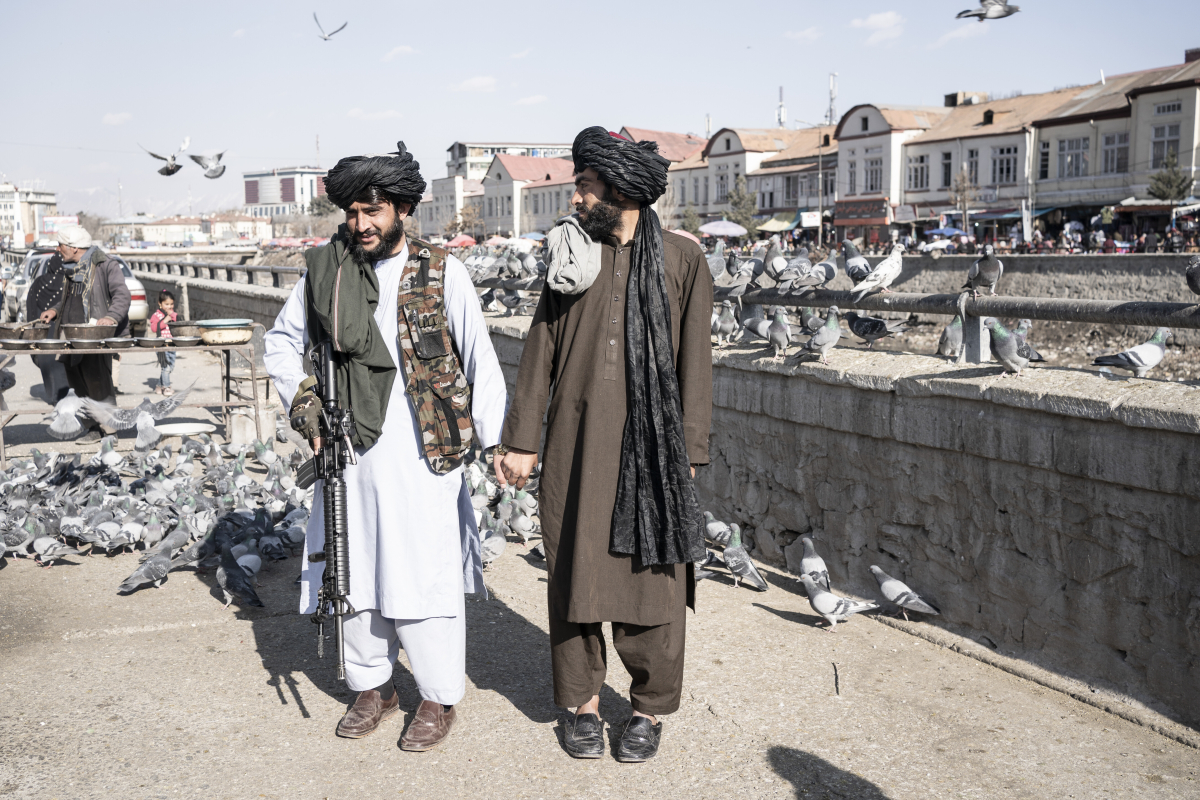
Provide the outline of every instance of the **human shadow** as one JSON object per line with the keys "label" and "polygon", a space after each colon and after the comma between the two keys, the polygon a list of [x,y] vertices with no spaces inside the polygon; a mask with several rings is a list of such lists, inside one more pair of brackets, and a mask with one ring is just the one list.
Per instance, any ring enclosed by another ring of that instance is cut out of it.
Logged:
{"label": "human shadow", "polygon": [[865,779],[837,767],[815,755],[792,747],[774,746],[767,751],[767,761],[775,773],[793,785],[797,800],[825,800],[829,798],[843,798],[847,800],[888,800],[888,796],[876,785]]}

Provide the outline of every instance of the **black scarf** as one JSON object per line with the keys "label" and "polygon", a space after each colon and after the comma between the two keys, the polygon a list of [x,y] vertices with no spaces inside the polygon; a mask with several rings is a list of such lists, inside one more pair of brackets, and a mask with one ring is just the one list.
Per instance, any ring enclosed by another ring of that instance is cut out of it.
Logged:
{"label": "black scarf", "polygon": [[632,243],[626,309],[626,375],[628,408],[622,443],[619,480],[612,520],[611,552],[637,556],[642,565],[678,564],[698,561],[704,556],[704,526],[691,476],[683,425],[680,392],[675,366],[665,279],[662,231],[657,215],[650,206],[666,191],[669,161],[659,154],[653,141],[635,143],[597,126],[583,130],[575,139],[572,151],[576,172],[591,166],[606,184],[640,204],[639,222]]}

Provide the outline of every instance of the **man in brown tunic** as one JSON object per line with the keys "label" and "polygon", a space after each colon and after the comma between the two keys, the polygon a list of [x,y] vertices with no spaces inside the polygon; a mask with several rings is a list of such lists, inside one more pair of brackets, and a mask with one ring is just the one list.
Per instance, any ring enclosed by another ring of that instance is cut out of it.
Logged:
{"label": "man in brown tunic", "polygon": [[545,414],[547,421],[540,498],[541,518],[548,569],[548,601],[555,703],[578,709],[564,739],[572,756],[600,758],[604,746],[597,697],[607,670],[601,622],[610,621],[615,648],[632,678],[630,693],[633,712],[618,749],[618,760],[643,761],[656,754],[662,727],[655,717],[677,710],[682,692],[686,605],[694,605],[693,563],[703,554],[703,528],[692,484],[695,465],[707,464],[712,402],[711,345],[712,280],[702,250],[688,238],[663,232],[650,205],[666,187],[666,164],[649,141],[636,144],[594,127],[580,134],[574,149],[577,188],[572,198],[587,246],[599,249],[599,273],[568,294],[552,290],[557,265],[553,263],[527,338],[502,441],[508,449],[500,468],[501,481],[521,486],[537,461]]}

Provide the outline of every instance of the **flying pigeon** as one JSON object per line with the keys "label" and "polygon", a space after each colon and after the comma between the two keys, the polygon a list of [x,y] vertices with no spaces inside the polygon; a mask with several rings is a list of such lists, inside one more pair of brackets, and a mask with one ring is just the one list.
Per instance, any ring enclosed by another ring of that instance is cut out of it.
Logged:
{"label": "flying pigeon", "polygon": [[756,568],[741,542],[741,533],[738,524],[732,524],[729,544],[723,551],[724,562],[734,577],[734,587],[738,586],[739,581],[743,581],[758,591],[767,591],[768,585]]}
{"label": "flying pigeon", "polygon": [[1187,266],[1185,271],[1187,283],[1191,291],[1195,294],[1200,295],[1200,255],[1196,255],[1191,258]]}
{"label": "flying pigeon", "polygon": [[198,165],[205,170],[204,177],[211,179],[221,178],[227,167],[219,162],[226,151],[222,151],[213,155],[205,154],[191,155],[190,158]]}
{"label": "flying pigeon", "polygon": [[816,584],[827,591],[831,589],[827,568],[824,561],[816,552],[810,537],[802,537],[803,553],[801,561],[801,574],[809,576]]}
{"label": "flying pigeon", "polygon": [[821,364],[828,364],[827,356],[829,352],[839,340],[842,334],[838,322],[839,309],[835,306],[831,306],[828,310],[824,326],[814,334],[804,347],[805,350],[819,352]]}
{"label": "flying pigeon", "polygon": [[177,151],[168,156],[162,156],[150,151],[143,146],[142,147],[148,154],[157,159],[168,162],[158,170],[159,174],[166,176],[173,175],[182,169],[182,165],[177,163],[178,156],[184,152],[188,147],[190,143],[190,137],[185,137]]}
{"label": "flying pigeon", "polygon": [[319,21],[315,12],[314,12],[313,16],[320,32],[319,37],[325,41],[329,41],[331,37],[345,28],[348,24],[348,21],[338,28],[327,34],[325,32]]}
{"label": "flying pigeon", "polygon": [[956,15],[956,19],[975,17],[981,22],[990,19],[1001,19],[1012,15],[1020,11],[1020,6],[1011,5],[1005,0],[980,0],[980,6],[975,9],[968,9],[960,12]]}
{"label": "flying pigeon", "polygon": [[76,438],[84,431],[79,419],[84,407],[84,399],[77,396],[72,388],[56,405],[52,413],[46,418],[50,435],[57,439],[64,440]]}
{"label": "flying pigeon", "polygon": [[1114,367],[1120,369],[1132,371],[1136,377],[1142,378],[1164,359],[1166,339],[1173,335],[1169,328],[1159,327],[1147,342],[1122,352],[1098,357],[1093,361],[1093,365]]}
{"label": "flying pigeon", "polygon": [[996,295],[996,286],[1003,273],[1003,262],[995,257],[993,245],[987,243],[984,247],[984,256],[973,262],[968,272],[967,280],[962,288],[970,290],[973,297],[977,299],[980,293],[979,289],[985,286],[989,288],[991,295]]}
{"label": "flying pigeon", "polygon": [[171,397],[154,403],[145,397],[137,407],[124,409],[108,403],[87,398],[83,400],[84,407],[89,415],[97,421],[115,430],[123,430],[137,426],[138,435],[135,445],[136,449],[144,452],[154,445],[162,436],[154,427],[154,423],[172,414],[183,402],[194,386],[194,382],[191,386],[181,390]]}
{"label": "flying pigeon", "polygon": [[827,629],[830,633],[835,629],[837,622],[846,621],[851,615],[873,610],[879,607],[877,603],[857,601],[839,597],[820,586],[808,575],[799,576],[806,589],[810,606],[816,613],[825,618],[829,625]]}
{"label": "flying pigeon", "polygon": [[959,355],[963,345],[963,319],[957,313],[952,320],[945,326],[938,344],[938,354],[944,356],[955,358]]}
{"label": "flying pigeon", "polygon": [[890,286],[901,273],[903,265],[902,255],[905,247],[897,242],[887,257],[876,265],[874,269],[860,282],[855,285],[852,291],[855,295],[853,298],[855,302],[861,301],[869,292],[877,290],[884,292],[890,292]]}
{"label": "flying pigeon", "polygon": [[872,272],[868,261],[858,250],[849,238],[842,241],[842,255],[844,262],[844,268],[847,275],[856,284],[862,282]]}
{"label": "flying pigeon", "polygon": [[887,575],[879,566],[871,566],[870,570],[878,581],[881,593],[890,602],[900,607],[904,619],[908,621],[907,610],[928,614],[939,615],[941,611],[924,600],[904,583]]}
{"label": "flying pigeon", "polygon": [[851,332],[858,336],[867,342],[867,349],[872,349],[874,341],[894,334],[906,332],[908,330],[906,321],[902,320],[890,321],[867,315],[860,315],[855,311],[846,312],[846,318]]}
{"label": "flying pigeon", "polygon": [[1032,352],[1028,344],[1004,327],[997,319],[989,317],[983,321],[990,334],[990,345],[992,356],[1003,365],[1005,372],[1001,375],[1006,376],[1011,373],[1019,376],[1021,372],[1029,362]]}

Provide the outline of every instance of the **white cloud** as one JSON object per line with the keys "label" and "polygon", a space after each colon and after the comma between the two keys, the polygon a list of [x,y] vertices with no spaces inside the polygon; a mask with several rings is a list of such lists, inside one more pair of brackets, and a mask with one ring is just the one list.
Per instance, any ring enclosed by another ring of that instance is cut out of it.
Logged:
{"label": "white cloud", "polygon": [[531,50],[530,48],[525,49],[525,50],[515,53],[510,56],[511,59],[520,59],[525,57],[530,54]]}
{"label": "white cloud", "polygon": [[348,112],[347,116],[353,119],[357,119],[363,121],[375,121],[400,118],[401,114],[397,111],[393,109],[389,109],[380,111],[367,111],[361,108],[355,107]]}
{"label": "white cloud", "polygon": [[462,92],[491,92],[495,90],[497,81],[494,77],[488,76],[477,76],[468,79],[459,84],[451,87],[451,90]]}
{"label": "white cloud", "polygon": [[382,61],[387,62],[394,60],[398,56],[415,54],[417,51],[410,46],[404,45],[403,45],[392,48],[382,59]]}
{"label": "white cloud", "polygon": [[521,105],[535,105],[546,101],[548,98],[543,95],[533,95],[516,100],[516,104]]}
{"label": "white cloud", "polygon": [[960,25],[942,36],[929,46],[931,49],[940,47],[954,40],[975,38],[975,37],[986,34],[989,26],[985,25]]}
{"label": "white cloud", "polygon": [[245,36],[246,31],[243,27],[235,30],[232,34],[232,38],[241,38]]}
{"label": "white cloud", "polygon": [[890,11],[872,14],[863,19],[852,19],[851,26],[858,28],[863,28],[873,31],[866,41],[866,45],[874,45],[892,39],[897,38],[903,34],[904,18],[896,12]]}
{"label": "white cloud", "polygon": [[810,27],[799,31],[788,31],[784,33],[785,38],[797,41],[814,41],[819,38],[819,30],[815,27]]}
{"label": "white cloud", "polygon": [[107,113],[102,118],[102,123],[106,125],[116,126],[121,125],[128,121],[132,118],[132,114],[127,112],[116,112],[114,113]]}

